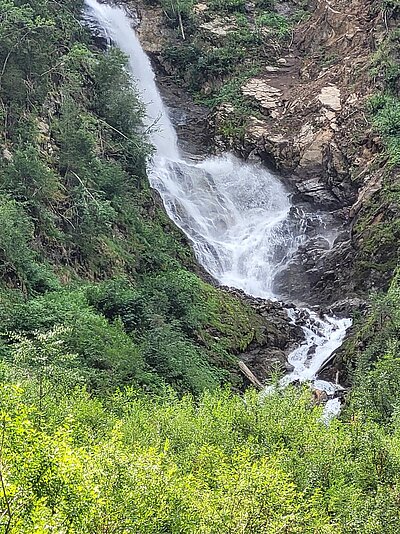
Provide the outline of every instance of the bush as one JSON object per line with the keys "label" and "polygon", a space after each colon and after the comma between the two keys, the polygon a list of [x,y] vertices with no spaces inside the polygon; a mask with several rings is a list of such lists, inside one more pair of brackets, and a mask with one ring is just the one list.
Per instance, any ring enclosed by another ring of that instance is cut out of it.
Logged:
{"label": "bush", "polygon": [[[19,386],[0,384],[0,400],[5,420],[0,428],[4,440],[3,461],[7,462],[6,495],[12,502],[11,514],[1,518],[1,527],[9,523],[14,532],[68,528],[72,532],[96,533],[112,523],[131,531],[146,534],[205,532],[259,534],[267,532],[307,532],[372,534],[376,532],[395,532],[400,526],[398,505],[399,465],[399,436],[384,433],[375,425],[355,419],[350,422],[335,422],[329,427],[321,423],[321,408],[311,407],[309,392],[289,388],[286,392],[269,396],[261,404],[256,392],[248,392],[243,399],[226,391],[207,393],[197,402],[187,396],[179,400],[170,390],[154,399],[131,389],[117,394],[107,403],[92,399],[84,390],[76,389],[45,404],[40,420],[36,418],[37,403],[28,403],[25,390]],[[6,509],[5,497],[0,496],[1,505]]]}
{"label": "bush", "polygon": [[[398,412],[399,406],[396,393],[400,385],[400,347],[398,341],[400,337],[400,295],[399,276],[396,274],[387,294],[375,296],[372,310],[352,342],[349,348],[354,351],[352,355],[355,362],[355,367],[353,379],[354,388],[351,397],[350,410],[362,413],[365,418],[371,419],[381,424],[391,424],[394,412]],[[363,347],[357,355],[357,347]]]}
{"label": "bush", "polygon": [[210,8],[216,11],[235,12],[245,13],[246,4],[245,0],[211,0],[209,3]]}
{"label": "bush", "polygon": [[386,152],[391,166],[395,166],[400,164],[400,101],[395,97],[387,93],[381,93],[373,96],[368,103],[373,125],[378,132],[382,135],[386,146]]}
{"label": "bush", "polygon": [[194,344],[185,334],[180,331],[178,323],[171,322],[172,324],[156,326],[149,332],[143,345],[143,355],[147,364],[180,394],[189,392],[197,396],[206,390],[214,390],[227,375],[209,364],[207,352]]}
{"label": "bush", "polygon": [[286,36],[290,33],[291,29],[291,25],[289,20],[285,17],[281,15],[274,13],[265,13],[258,16],[257,21],[257,25],[260,27],[264,27],[270,29],[273,33],[281,38]]}

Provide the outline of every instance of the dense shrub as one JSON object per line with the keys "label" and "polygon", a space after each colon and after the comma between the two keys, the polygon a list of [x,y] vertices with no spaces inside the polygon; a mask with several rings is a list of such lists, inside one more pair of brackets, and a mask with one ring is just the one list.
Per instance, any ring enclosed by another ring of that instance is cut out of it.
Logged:
{"label": "dense shrub", "polygon": [[[398,505],[399,471],[399,433],[386,434],[374,424],[353,419],[350,423],[335,422],[328,427],[321,422],[321,408],[311,408],[309,392],[294,389],[267,397],[262,403],[254,392],[249,392],[243,399],[226,391],[204,394],[198,404],[190,396],[178,400],[170,390],[153,399],[134,390],[119,393],[107,401],[94,400],[83,390],[47,390],[44,403],[33,383],[26,379],[18,385],[1,384],[0,401],[3,413],[1,428],[3,439],[2,459],[8,470],[0,472],[4,484],[0,504],[5,511],[0,521],[13,534],[42,530],[67,528],[69,532],[96,533],[105,529],[112,532],[122,529],[140,533],[221,533],[310,532],[373,534],[380,532],[394,533],[400,526]],[[23,352],[31,350],[27,345],[18,349]]]}

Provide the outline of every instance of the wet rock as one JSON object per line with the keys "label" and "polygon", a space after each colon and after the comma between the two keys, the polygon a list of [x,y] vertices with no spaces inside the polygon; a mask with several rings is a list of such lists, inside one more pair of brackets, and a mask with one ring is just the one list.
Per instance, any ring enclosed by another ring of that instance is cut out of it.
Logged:
{"label": "wet rock", "polygon": [[356,312],[360,313],[364,313],[368,307],[367,301],[361,298],[357,297],[350,298],[346,298],[338,301],[329,306],[328,311],[331,314],[340,317],[346,317],[353,316]]}
{"label": "wet rock", "polygon": [[278,294],[290,299],[294,299],[298,302],[304,302],[304,300],[309,304],[316,304],[325,302],[321,298],[321,285],[329,279],[329,272],[324,270],[324,282],[321,281],[322,273],[326,256],[328,255],[331,249],[329,241],[320,235],[307,240],[304,244],[299,247],[284,270],[278,273],[274,281],[274,291]]}
{"label": "wet rock", "polygon": [[110,44],[110,40],[107,33],[104,29],[98,22],[94,16],[93,18],[91,12],[84,11],[82,15],[82,19],[85,25],[90,31],[91,40],[94,45],[99,49],[105,51]]}
{"label": "wet rock", "polygon": [[240,356],[241,360],[246,364],[262,383],[266,383],[266,380],[271,376],[273,372],[286,372],[288,364],[285,354],[281,351],[273,349],[269,350],[265,348],[256,348],[245,353]]}
{"label": "wet rock", "polygon": [[[345,398],[349,386],[348,379],[348,371],[342,359],[343,346],[334,352],[328,363],[323,366],[318,373],[318,380],[323,380],[335,384],[340,384],[341,387],[335,392],[334,397],[342,399]],[[351,328],[346,335],[347,339],[351,334]]]}
{"label": "wet rock", "polygon": [[287,361],[285,363],[286,372],[288,373],[292,373],[295,369],[295,367]]}
{"label": "wet rock", "polygon": [[[183,152],[187,154],[190,160],[197,156],[206,155],[211,151],[210,142],[210,132],[209,109],[204,106],[194,103],[190,97],[171,77],[159,74],[157,80],[163,101],[167,104],[171,120],[177,132],[179,145]],[[159,72],[162,70],[159,66],[155,72]],[[153,62],[157,65],[157,59],[153,58]]]}
{"label": "wet rock", "polygon": [[338,199],[327,189],[326,184],[319,177],[315,177],[297,183],[296,186],[298,193],[296,196],[296,200],[312,202],[316,207],[331,208],[337,208],[339,203]]}
{"label": "wet rock", "polygon": [[[238,297],[244,302],[252,307],[264,320],[262,339],[253,341],[244,353],[240,354],[240,358],[250,370],[262,383],[266,383],[274,371],[289,372],[293,370],[292,366],[288,362],[287,357],[297,345],[304,340],[304,333],[301,328],[301,320],[299,320],[295,326],[289,318],[287,312],[287,307],[290,307],[279,302],[266,300],[259,298],[249,296],[242,291],[232,288],[224,288],[228,291]],[[303,310],[298,310],[299,315],[303,314]]]}

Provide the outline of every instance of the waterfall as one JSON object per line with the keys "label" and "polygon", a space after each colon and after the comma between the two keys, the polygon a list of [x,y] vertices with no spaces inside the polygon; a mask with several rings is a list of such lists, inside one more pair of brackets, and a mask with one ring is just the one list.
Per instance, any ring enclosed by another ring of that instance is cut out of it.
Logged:
{"label": "waterfall", "polygon": [[[198,260],[221,284],[241,289],[253,296],[265,298],[280,298],[274,293],[273,284],[276,274],[282,270],[305,238],[300,227],[289,223],[291,205],[289,195],[279,178],[260,165],[245,163],[229,154],[220,157],[208,158],[198,163],[186,162],[179,149],[177,136],[155,82],[155,75],[148,57],[143,50],[129,19],[122,7],[102,4],[95,0],[86,0],[89,16],[96,20],[106,36],[128,56],[130,72],[146,107],[146,125],[156,152],[149,168],[150,185],[159,191],[169,215],[190,239]],[[330,318],[322,320],[308,310],[309,324],[303,328],[307,340],[288,357],[295,370],[285,377],[281,384],[296,380],[313,382],[321,366],[341,344],[351,320]],[[330,393],[335,386],[319,380],[316,385]],[[290,318],[296,322],[296,310],[289,310]]]}

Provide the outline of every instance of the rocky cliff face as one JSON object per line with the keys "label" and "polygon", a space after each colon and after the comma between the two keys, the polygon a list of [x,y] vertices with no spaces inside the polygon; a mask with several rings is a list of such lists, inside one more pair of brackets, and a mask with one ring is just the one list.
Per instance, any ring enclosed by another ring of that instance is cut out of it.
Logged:
{"label": "rocky cliff face", "polygon": [[[380,137],[372,130],[366,109],[369,97],[379,89],[379,80],[372,80],[370,72],[372,59],[384,42],[393,23],[376,0],[309,0],[307,7],[308,17],[294,26],[290,38],[277,42],[266,30],[263,45],[248,52],[248,61],[255,53],[261,65],[256,74],[243,77],[216,77],[203,83],[198,92],[205,97],[234,80],[239,86],[239,97],[246,105],[245,118],[239,131],[225,127],[236,120],[235,102],[218,102],[210,109],[194,105],[185,89],[185,79],[180,77],[179,66],[165,59],[165,50],[172,46],[183,50],[187,43],[213,50],[225,48],[237,22],[226,12],[210,17],[208,2],[204,1],[195,5],[196,28],[183,44],[178,32],[169,27],[162,9],[139,2],[133,2],[138,11],[142,43],[154,62],[165,98],[174,109],[185,109],[183,120],[175,120],[182,138],[201,151],[208,144],[213,151],[233,150],[243,157],[260,159],[281,174],[292,192],[296,205],[331,213],[332,223],[341,230],[333,244],[313,234],[313,228],[308,229],[310,238],[305,246],[300,248],[288,267],[276,280],[275,290],[288,300],[321,306],[335,313],[348,315],[357,310],[364,314],[366,296],[371,289],[384,289],[391,277],[396,260],[392,237],[379,239],[381,230],[376,231],[386,220],[398,217],[398,206],[384,199],[385,184],[388,178],[382,157],[383,146]],[[285,366],[285,357],[297,335],[292,331],[288,337],[270,341],[267,346],[254,346],[242,357],[251,370],[262,379],[269,375],[273,365]],[[276,2],[277,11],[285,16],[306,2]],[[245,15],[254,31],[255,4],[248,2]],[[260,313],[266,313],[265,303],[253,303]],[[282,319],[276,309],[268,311],[269,316]]]}
{"label": "rocky cliff face", "polygon": [[[256,100],[263,115],[262,119],[253,118],[246,132],[246,151],[256,151],[265,160],[290,177],[299,198],[310,200],[326,209],[350,206],[356,201],[358,188],[369,180],[368,167],[379,149],[379,142],[371,132],[365,114],[365,100],[371,90],[367,77],[368,61],[384,30],[384,21],[375,13],[372,2],[352,2],[317,0],[307,21],[295,27],[291,47],[278,61],[279,66],[248,82],[241,90]],[[365,177],[357,179],[362,171]]]}
{"label": "rocky cliff face", "polygon": [[[363,237],[352,231],[364,207],[382,186],[382,171],[376,166],[382,148],[380,140],[372,130],[365,112],[367,99],[374,90],[368,73],[371,58],[388,30],[388,22],[378,9],[376,0],[312,0],[307,7],[308,17],[304,21],[295,25],[290,40],[275,46],[266,33],[261,69],[256,76],[246,78],[240,88],[241,94],[253,111],[246,119],[244,130],[239,137],[224,127],[235,108],[226,103],[218,104],[208,115],[208,131],[204,126],[205,109],[197,109],[193,122],[190,112],[182,124],[186,139],[199,139],[195,132],[201,127],[203,146],[208,138],[215,150],[234,149],[244,157],[257,157],[282,175],[293,192],[295,202],[312,204],[313,208],[334,212],[337,223],[344,228],[333,248],[320,240],[310,242],[306,249],[300,250],[287,271],[277,282],[277,288],[290,299],[300,299],[304,287],[308,288],[310,303],[330,303],[343,298],[343,294],[354,296],[374,286],[385,285],[385,276],[360,270],[357,263]],[[173,63],[166,62],[162,53],[166,46],[179,44],[180,37],[167,24],[161,8],[135,2],[141,21],[139,30],[144,47],[154,60],[172,103],[182,98],[182,88],[173,83],[177,73]],[[205,1],[195,5],[198,34],[204,46],[222,47],[235,27],[234,19],[225,13],[213,19],[207,14],[209,5]],[[296,2],[281,2],[276,4],[279,12],[289,13],[296,9]],[[252,20],[254,4],[248,3],[246,17]],[[211,90],[208,82],[200,89],[206,94]],[[221,85],[221,79],[215,79],[215,85]],[[188,110],[194,108],[186,102]]]}
{"label": "rocky cliff face", "polygon": [[[255,154],[282,174],[293,191],[297,202],[308,202],[323,210],[335,211],[342,221],[345,229],[331,249],[320,241],[311,241],[306,248],[300,250],[289,268],[277,283],[281,292],[291,298],[299,298],[305,286],[310,292],[309,302],[330,303],[342,299],[344,294],[352,296],[375,287],[383,287],[391,274],[360,268],[364,236],[353,230],[363,209],[382,186],[383,171],[376,165],[382,149],[380,140],[372,130],[365,112],[367,99],[376,88],[371,83],[368,71],[371,65],[371,58],[388,30],[387,21],[374,1],[317,0],[309,6],[310,18],[295,27],[290,46],[273,65],[267,66],[261,74],[249,80],[242,87],[242,93],[257,103],[260,115],[250,117],[246,130],[242,149],[246,156]],[[226,109],[222,109],[217,116],[217,121],[226,116]]]}
{"label": "rocky cliff face", "polygon": [[[359,187],[368,181],[369,174],[365,171],[380,148],[379,140],[371,132],[365,114],[365,100],[372,90],[367,75],[368,61],[385,32],[385,22],[380,13],[376,13],[375,1],[314,0],[308,8],[310,15],[306,21],[294,27],[291,42],[286,46],[280,46],[271,57],[271,65],[265,65],[260,73],[244,82],[240,91],[259,111],[249,118],[243,142],[236,139],[235,147],[245,155],[256,154],[288,177],[299,197],[309,200],[326,209],[354,205]],[[139,31],[144,48],[158,64],[158,68],[171,76],[175,75],[173,64],[163,61],[162,52],[167,45],[177,40],[176,33],[166,26],[165,16],[161,8],[136,2],[140,20]],[[199,28],[206,40],[213,40],[213,47],[221,46],[232,27],[231,19],[225,16],[211,22],[200,23]],[[215,112],[214,133],[219,132],[219,122],[229,115],[229,106],[221,105]],[[235,142],[217,135],[215,142],[221,149]],[[196,4],[194,10],[200,15],[207,12],[207,2]],[[284,12],[288,3],[283,2],[281,8]],[[357,180],[360,171],[363,175]]]}

